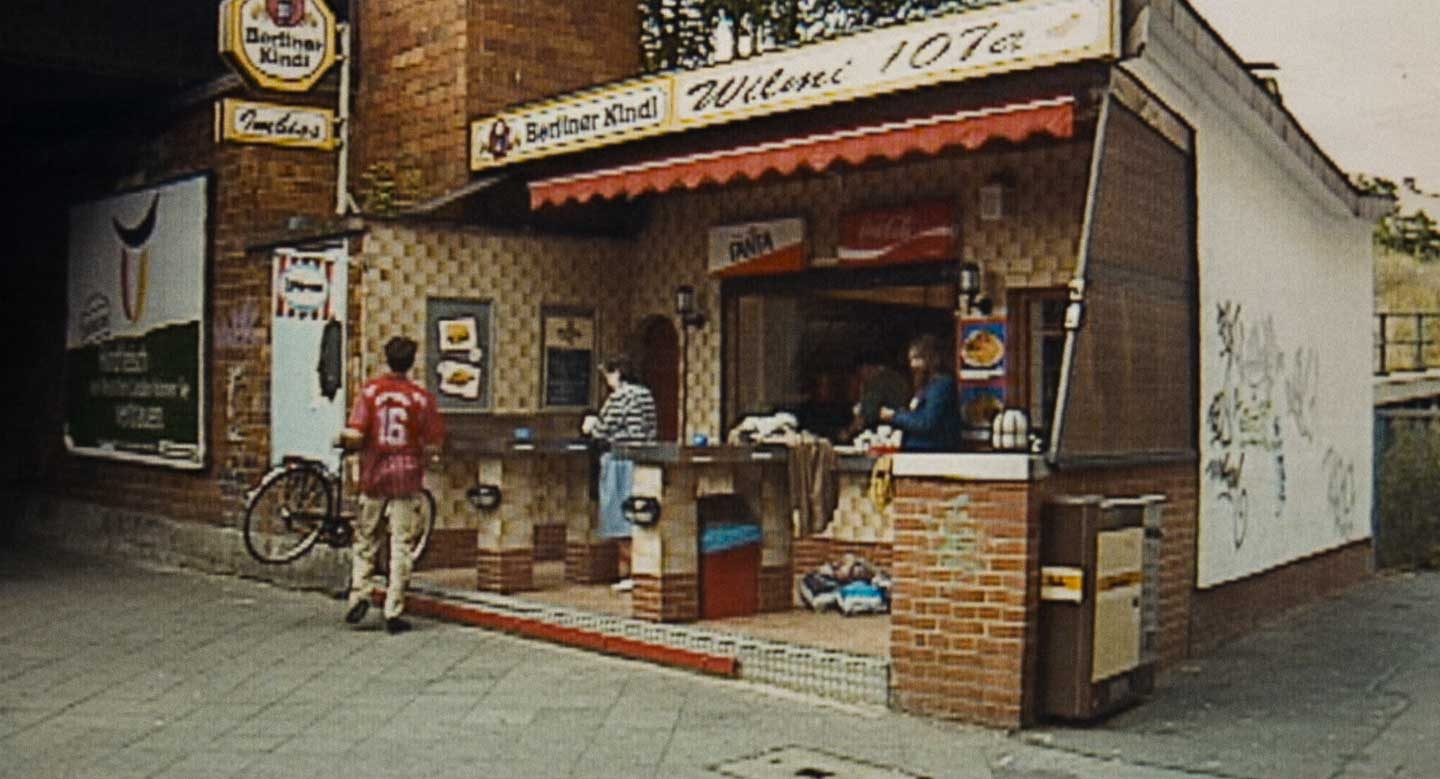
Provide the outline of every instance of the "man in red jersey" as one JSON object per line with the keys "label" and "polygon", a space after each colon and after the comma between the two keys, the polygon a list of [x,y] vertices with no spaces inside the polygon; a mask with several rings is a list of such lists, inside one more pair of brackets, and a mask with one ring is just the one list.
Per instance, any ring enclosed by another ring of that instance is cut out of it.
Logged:
{"label": "man in red jersey", "polygon": [[387,503],[390,534],[389,575],[384,611],[386,631],[392,634],[407,631],[411,625],[401,617],[413,562],[412,553],[422,527],[422,484],[426,459],[437,453],[444,437],[444,426],[433,395],[407,377],[416,357],[417,345],[413,339],[398,336],[390,338],[383,349],[391,372],[364,383],[339,441],[347,450],[360,450],[361,511],[356,523],[349,602],[344,621],[354,625],[362,620],[369,608],[369,577],[374,573],[382,516]]}

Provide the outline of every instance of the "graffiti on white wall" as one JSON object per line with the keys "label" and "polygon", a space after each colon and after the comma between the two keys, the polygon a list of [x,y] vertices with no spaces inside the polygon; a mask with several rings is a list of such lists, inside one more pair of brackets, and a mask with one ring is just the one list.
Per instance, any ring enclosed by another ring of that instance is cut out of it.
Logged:
{"label": "graffiti on white wall", "polygon": [[1334,446],[1325,446],[1321,461],[1327,510],[1324,518],[1304,517],[1288,511],[1290,475],[1287,470],[1287,452],[1292,462],[1322,446],[1316,427],[1321,383],[1319,354],[1314,347],[1300,346],[1287,352],[1278,341],[1273,316],[1250,317],[1241,303],[1225,300],[1216,305],[1215,320],[1219,383],[1206,406],[1206,454],[1203,473],[1211,489],[1210,520],[1226,523],[1234,551],[1241,551],[1255,535],[1282,532],[1285,523],[1327,520],[1341,538],[1351,537],[1356,525],[1357,491],[1355,465]]}

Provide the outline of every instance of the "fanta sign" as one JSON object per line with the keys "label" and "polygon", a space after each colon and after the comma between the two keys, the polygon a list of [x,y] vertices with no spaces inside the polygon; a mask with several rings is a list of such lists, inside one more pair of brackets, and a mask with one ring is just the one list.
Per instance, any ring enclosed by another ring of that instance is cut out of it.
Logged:
{"label": "fanta sign", "polygon": [[322,0],[224,0],[220,7],[220,51],[239,73],[260,88],[292,92],[308,91],[335,62],[335,17]]}
{"label": "fanta sign", "polygon": [[806,263],[804,221],[798,218],[776,220],[715,227],[711,229],[709,237],[709,269],[711,273],[724,277],[785,273],[803,270]]}

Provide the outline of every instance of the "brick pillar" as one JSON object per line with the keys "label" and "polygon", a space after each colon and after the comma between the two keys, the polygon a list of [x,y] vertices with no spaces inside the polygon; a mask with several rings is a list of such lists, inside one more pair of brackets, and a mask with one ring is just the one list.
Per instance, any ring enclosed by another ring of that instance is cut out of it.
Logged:
{"label": "brick pillar", "polygon": [[632,614],[635,618],[664,622],[692,621],[699,618],[697,472],[695,468],[677,464],[667,467],[641,465],[636,468],[632,495],[659,497],[661,504],[661,521],[650,527],[635,527],[632,533],[632,577],[635,583],[632,599]]}
{"label": "brick pillar", "polygon": [[562,461],[563,483],[552,485],[551,490],[563,495],[561,510],[565,524],[565,577],[568,582],[587,584],[612,582],[618,578],[618,549],[615,541],[598,537],[598,504],[591,494],[592,466],[591,456],[588,452],[567,456]]}
{"label": "brick pillar", "polygon": [[534,499],[538,485],[535,475],[537,461],[534,457],[513,455],[503,458],[487,458],[479,462],[477,475],[481,483],[500,484],[502,495],[499,507],[482,514],[477,535],[477,588],[484,591],[510,593],[534,589],[533,577]]}
{"label": "brick pillar", "polygon": [[1032,518],[1028,482],[971,482],[896,476],[895,483],[894,584],[891,623],[892,684],[896,707],[913,713],[1013,729],[1033,719],[1033,695],[1026,692],[1027,681],[1034,676],[1033,643],[1038,624],[1038,522]]}

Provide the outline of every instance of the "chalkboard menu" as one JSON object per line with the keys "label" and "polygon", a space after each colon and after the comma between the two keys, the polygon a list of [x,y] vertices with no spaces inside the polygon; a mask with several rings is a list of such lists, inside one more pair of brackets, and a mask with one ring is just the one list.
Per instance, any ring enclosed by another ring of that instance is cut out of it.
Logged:
{"label": "chalkboard menu", "polygon": [[553,408],[584,408],[591,405],[596,367],[594,360],[595,328],[593,309],[554,306],[542,309],[543,360],[542,365],[542,406]]}
{"label": "chalkboard menu", "polygon": [[428,298],[426,302],[425,365],[425,385],[436,395],[438,406],[442,412],[457,413],[488,411],[491,404],[491,347],[492,303],[487,300],[447,298]]}

